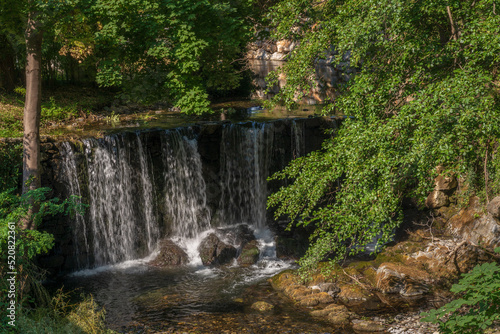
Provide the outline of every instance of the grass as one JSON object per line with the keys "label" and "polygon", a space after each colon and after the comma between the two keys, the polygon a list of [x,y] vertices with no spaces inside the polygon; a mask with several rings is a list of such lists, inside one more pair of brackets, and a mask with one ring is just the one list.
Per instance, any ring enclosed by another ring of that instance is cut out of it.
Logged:
{"label": "grass", "polygon": [[[85,119],[93,114],[99,114],[103,112],[104,108],[111,105],[114,99],[114,93],[108,90],[86,87],[65,86],[57,89],[47,90],[42,91],[41,134],[50,134],[54,129],[79,118]],[[23,118],[24,98],[25,90],[22,88],[16,88],[15,92],[7,94],[0,92],[0,137],[21,137],[23,134]]]}

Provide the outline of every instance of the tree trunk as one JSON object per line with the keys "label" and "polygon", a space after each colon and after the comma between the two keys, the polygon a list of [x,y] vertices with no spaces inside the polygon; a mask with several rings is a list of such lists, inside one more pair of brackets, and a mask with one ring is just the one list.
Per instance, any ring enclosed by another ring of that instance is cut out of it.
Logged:
{"label": "tree trunk", "polygon": [[[40,128],[41,106],[41,63],[42,33],[39,23],[37,22],[36,13],[30,12],[26,32],[27,61],[26,66],[26,95],[24,111],[23,165],[23,193],[40,187],[41,183],[40,178],[40,136],[39,132]],[[28,215],[23,223],[23,228],[33,228],[31,216],[37,210],[32,206]]]}

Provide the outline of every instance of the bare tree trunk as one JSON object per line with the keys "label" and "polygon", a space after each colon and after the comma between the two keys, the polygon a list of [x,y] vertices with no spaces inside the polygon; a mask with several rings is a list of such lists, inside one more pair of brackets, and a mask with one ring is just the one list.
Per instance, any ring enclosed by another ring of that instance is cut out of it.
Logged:
{"label": "bare tree trunk", "polygon": [[[40,136],[39,132],[40,128],[41,106],[41,60],[42,32],[36,17],[36,13],[30,12],[26,32],[27,61],[26,68],[26,95],[24,111],[23,165],[23,193],[33,189],[39,188],[41,184],[40,177]],[[31,216],[37,210],[33,206],[23,223],[23,228],[33,228]]]}

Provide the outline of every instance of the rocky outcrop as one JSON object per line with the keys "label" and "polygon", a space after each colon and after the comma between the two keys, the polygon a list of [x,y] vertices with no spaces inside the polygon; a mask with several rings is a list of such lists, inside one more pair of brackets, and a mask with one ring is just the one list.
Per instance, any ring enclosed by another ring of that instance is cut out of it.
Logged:
{"label": "rocky outcrop", "polygon": [[499,219],[500,217],[500,196],[497,196],[490,201],[487,206],[487,210],[492,216],[493,217]]}
{"label": "rocky outcrop", "polygon": [[[468,206],[462,209],[448,220],[447,225],[447,231],[453,236],[464,240],[471,244],[491,249],[493,249],[500,246],[500,221],[491,214],[490,209],[486,215],[484,213],[477,197],[471,198]],[[488,204],[490,208],[493,212],[494,210],[495,203],[494,200]]]}

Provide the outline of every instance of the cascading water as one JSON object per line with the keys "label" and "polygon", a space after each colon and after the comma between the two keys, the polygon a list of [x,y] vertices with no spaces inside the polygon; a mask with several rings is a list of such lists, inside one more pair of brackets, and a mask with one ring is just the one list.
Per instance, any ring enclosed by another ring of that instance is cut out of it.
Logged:
{"label": "cascading water", "polygon": [[[85,216],[78,215],[73,223],[75,245],[74,249],[78,262],[77,269],[101,266],[145,257],[155,251],[161,238],[169,237],[188,251],[191,259],[197,263],[197,244],[210,228],[245,224],[249,225],[260,240],[261,257],[273,257],[274,238],[266,226],[267,178],[273,169],[280,170],[291,158],[305,155],[305,130],[303,122],[289,121],[262,123],[250,122],[239,124],[226,123],[218,126],[217,149],[211,148],[215,152],[213,157],[205,151],[202,158],[199,146],[199,130],[186,128],[115,134],[99,139],[83,139],[81,145],[63,144],[61,150],[64,179],[70,194],[82,197],[89,208]],[[207,177],[211,183],[207,187]],[[83,151],[77,152],[80,145]]]}
{"label": "cascading water", "polygon": [[[70,194],[76,197],[77,204],[81,204],[81,199],[82,193],[80,187],[74,152],[72,146],[67,142],[63,142],[61,153],[63,161],[62,165],[63,179],[68,188]],[[78,269],[82,269],[89,261],[89,256],[90,250],[89,243],[87,239],[87,230],[84,216],[76,211],[73,229],[73,237],[75,241],[75,255],[77,267]],[[83,264],[81,258],[83,257],[84,257]],[[79,248],[83,245],[82,249]]]}
{"label": "cascading water", "polygon": [[[267,287],[265,279],[290,266],[290,262],[282,261],[276,258],[275,237],[266,223],[266,199],[268,192],[279,184],[267,184],[266,179],[272,172],[282,169],[291,158],[305,155],[305,128],[300,121],[288,120],[268,123],[219,124],[178,129],[120,133],[99,139],[85,139],[74,144],[63,143],[60,150],[63,176],[68,194],[80,196],[89,208],[84,216],[77,216],[73,222],[75,254],[84,253],[76,269],[93,268],[74,273],[64,278],[64,286],[68,288],[81,288],[87,293],[92,293],[98,303],[106,307],[108,324],[120,331],[128,325],[133,332],[135,324],[160,324],[182,329],[205,328],[206,324],[228,324],[227,316],[234,316],[234,323],[244,320],[245,325],[255,323],[255,313],[245,312],[256,299],[271,298],[273,303],[282,307],[275,294],[264,291],[257,297],[249,298],[249,289]],[[223,266],[201,266],[200,243],[213,232],[222,242],[239,251]],[[187,253],[191,265],[162,268],[143,264],[157,254],[169,254],[155,250],[172,241]],[[309,330],[316,323],[297,321],[301,314],[279,318],[279,312],[272,312],[266,324],[274,324],[268,331],[281,332],[299,323],[300,329]],[[257,262],[239,263],[245,245],[257,247],[260,255]],[[250,231],[242,237],[237,231]],[[318,332],[327,332],[318,325]]]}
{"label": "cascading water", "polygon": [[137,179],[149,180],[147,168],[132,169],[132,160],[146,161],[140,140],[125,140],[124,136],[114,135],[100,140],[92,139],[83,140],[87,160],[90,215],[91,225],[93,236],[93,249],[96,266],[130,260],[150,253],[149,245],[154,245],[158,237],[155,233],[157,226],[145,206],[151,198],[151,182],[137,182]]}
{"label": "cascading water", "polygon": [[265,123],[251,123],[251,127],[244,127],[232,124],[226,124],[222,130],[221,151],[221,196],[219,208],[219,217],[221,225],[230,225],[243,223],[260,227],[264,226],[266,213],[266,205],[267,191],[266,180],[268,175],[270,158],[273,145],[273,138],[272,125]]}
{"label": "cascading water", "polygon": [[172,235],[181,238],[192,238],[210,227],[210,213],[206,204],[206,186],[202,174],[202,165],[200,155],[198,152],[196,139],[181,135],[180,130],[167,130],[161,137],[161,143],[163,162],[165,167],[164,178],[165,207],[172,225]]}

